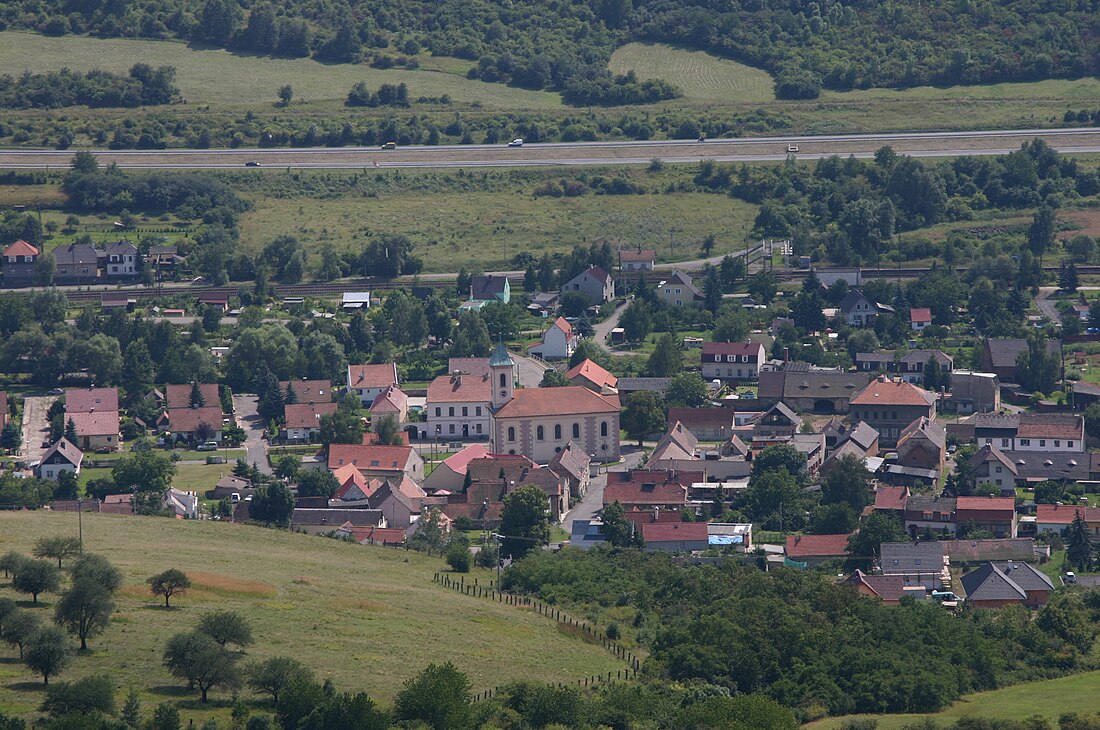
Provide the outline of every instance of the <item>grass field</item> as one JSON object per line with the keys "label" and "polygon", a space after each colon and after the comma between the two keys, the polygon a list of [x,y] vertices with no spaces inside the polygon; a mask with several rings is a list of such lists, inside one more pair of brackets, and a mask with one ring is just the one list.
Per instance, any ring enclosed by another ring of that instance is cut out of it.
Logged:
{"label": "grass field", "polygon": [[[86,550],[102,553],[121,568],[126,578],[111,626],[105,634],[90,641],[90,653],[76,657],[60,680],[104,673],[114,681],[122,701],[131,685],[140,691],[146,712],[158,702],[178,702],[186,723],[212,716],[228,719],[228,693],[211,692],[212,708],[198,705],[198,695],[168,675],[160,660],[166,638],[193,625],[204,610],[235,610],[249,618],[257,641],[244,660],[290,654],[311,667],[319,678],[331,677],[340,690],[364,691],[387,705],[405,680],[431,662],[450,660],[470,676],[475,691],[524,678],[561,683],[623,667],[604,649],[560,632],[554,623],[529,611],[445,591],[432,583],[432,574],[442,568],[443,561],[392,548],[367,547],[298,534],[220,523],[85,514],[83,530]],[[0,551],[17,550],[28,554],[38,536],[77,532],[76,514],[0,513]],[[0,712],[24,715],[33,712],[42,699],[41,684],[6,648],[0,651]],[[166,611],[144,585],[144,579],[171,566],[186,571],[197,586]],[[44,619],[51,614],[55,596],[43,596],[38,611]],[[0,595],[13,595],[5,582],[0,585]],[[489,578],[488,572],[475,571],[474,576]]]}
{"label": "grass field", "polygon": [[687,100],[708,103],[758,103],[775,101],[774,83],[770,75],[765,71],[730,60],[719,58],[705,52],[684,50],[663,44],[631,43],[614,50],[608,67],[614,74],[624,74],[632,69],[640,79],[661,79],[673,84],[682,92]]}
{"label": "grass field", "polygon": [[277,90],[288,82],[295,89],[295,99],[310,102],[345,99],[352,86],[361,80],[373,89],[384,83],[408,83],[410,98],[447,96],[459,103],[478,103],[495,108],[532,108],[560,106],[558,94],[531,91],[466,79],[464,74],[471,64],[457,59],[425,59],[421,70],[379,70],[363,64],[324,64],[308,59],[282,59],[234,54],[224,50],[199,49],[177,42],[124,39],[101,39],[82,36],[49,37],[9,31],[0,33],[0,73],[17,76],[27,69],[38,73],[66,68],[81,71],[96,68],[123,73],[140,61],[154,66],[169,65],[177,68],[177,84],[186,103],[237,106],[277,101]]}
{"label": "grass field", "polygon": [[1022,720],[1036,714],[1055,722],[1061,714],[1071,712],[1094,715],[1100,708],[1096,695],[1100,687],[1100,673],[1095,671],[1058,679],[1020,684],[1002,689],[966,696],[942,712],[928,715],[864,715],[822,720],[804,726],[804,730],[837,730],[848,720],[862,718],[878,720],[877,730],[898,730],[906,725],[930,719],[945,727],[963,718],[984,718],[1004,720]]}

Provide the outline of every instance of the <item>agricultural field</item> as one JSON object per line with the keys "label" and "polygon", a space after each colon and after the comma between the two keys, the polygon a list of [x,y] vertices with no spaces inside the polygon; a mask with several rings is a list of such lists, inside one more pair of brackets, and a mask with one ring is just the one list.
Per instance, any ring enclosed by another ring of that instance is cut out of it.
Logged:
{"label": "agricultural field", "polygon": [[641,79],[661,79],[673,84],[683,93],[685,100],[704,104],[757,103],[775,101],[774,83],[770,75],[765,71],[730,60],[722,59],[702,51],[688,51],[663,44],[631,43],[617,49],[611,56],[609,67],[614,74],[624,74],[631,70]]}
{"label": "agricultural field", "polygon": [[[146,714],[159,702],[177,702],[185,724],[213,717],[228,721],[229,693],[212,691],[210,706],[199,705],[198,694],[170,676],[161,664],[162,649],[169,636],[192,627],[202,612],[215,609],[238,611],[250,620],[257,641],[243,661],[278,655],[294,656],[342,690],[365,691],[386,706],[405,680],[431,662],[449,659],[470,676],[475,692],[525,677],[550,682],[565,682],[623,667],[606,650],[559,631],[554,623],[532,612],[440,589],[431,579],[444,566],[441,560],[398,549],[362,546],[306,535],[222,523],[101,515],[83,515],[85,550],[103,554],[123,570],[125,581],[110,629],[89,642],[90,652],[76,656],[61,680],[105,673],[115,684],[121,701],[131,686],[139,691]],[[27,554],[42,535],[77,534],[76,514],[0,512],[0,552],[14,550]],[[42,686],[6,648],[0,657],[0,712],[19,715],[31,714],[42,701]],[[166,611],[144,584],[146,578],[171,567],[187,571],[195,587]],[[40,596],[38,612],[49,617],[55,596]],[[246,690],[241,695],[261,709],[261,702]],[[0,595],[15,596],[5,581],[0,584]],[[470,577],[490,578],[490,574],[476,569]]]}

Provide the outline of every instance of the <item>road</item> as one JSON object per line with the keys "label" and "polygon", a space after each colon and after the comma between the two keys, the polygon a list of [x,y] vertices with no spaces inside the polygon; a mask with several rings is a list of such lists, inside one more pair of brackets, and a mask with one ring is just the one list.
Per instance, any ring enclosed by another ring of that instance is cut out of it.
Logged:
{"label": "road", "polygon": [[51,404],[56,400],[58,396],[28,396],[24,398],[20,456],[21,460],[27,464],[39,461],[47,449],[41,446],[49,437],[49,423],[47,417],[47,412]]}
{"label": "road", "polygon": [[[867,158],[885,144],[909,156],[924,157],[1007,154],[1031,138],[1042,138],[1055,150],[1066,153],[1100,153],[1100,128],[1069,128],[1065,129],[988,130],[965,132],[937,132],[802,136],[716,139],[700,142],[692,140],[529,144],[519,149],[495,145],[411,146],[385,152],[375,147],[259,149],[94,151],[102,165],[114,163],[123,168],[168,169],[244,168],[246,162],[256,163],[259,171],[266,167],[282,169],[352,169],[505,167],[649,164],[654,158],[669,163],[688,163],[708,159],[720,162],[784,161],[788,157],[788,146],[798,147],[796,158],[811,160],[837,155]],[[0,151],[0,167],[32,169],[67,167],[74,151],[9,149]]]}
{"label": "road", "polygon": [[[603,495],[607,480],[607,469],[600,468],[600,474],[591,479],[589,488],[580,502],[574,505],[570,511],[563,516],[561,526],[565,531],[570,532],[574,520],[591,520],[597,517],[603,506]],[[613,466],[612,471],[626,471],[637,468],[644,454],[643,450],[634,445],[622,445],[622,462]]]}
{"label": "road", "polygon": [[621,305],[605,320],[594,325],[594,341],[602,346],[608,345],[608,338],[612,329],[616,328],[623,314],[630,303],[629,300]]}
{"label": "road", "polygon": [[1050,296],[1058,291],[1058,287],[1039,287],[1039,294],[1036,298],[1036,305],[1040,312],[1053,323],[1058,324],[1061,320],[1056,308],[1055,302],[1049,298]]}
{"label": "road", "polygon": [[549,368],[549,366],[535,359],[514,353],[509,353],[517,365],[519,386],[526,388],[537,388],[541,382],[545,371]]}
{"label": "road", "polygon": [[258,400],[256,396],[234,395],[233,400],[234,413],[238,424],[246,431],[246,439],[244,445],[247,455],[246,460],[251,465],[255,465],[263,474],[273,474],[268,458],[267,449],[267,443],[262,437],[265,426],[257,411]]}

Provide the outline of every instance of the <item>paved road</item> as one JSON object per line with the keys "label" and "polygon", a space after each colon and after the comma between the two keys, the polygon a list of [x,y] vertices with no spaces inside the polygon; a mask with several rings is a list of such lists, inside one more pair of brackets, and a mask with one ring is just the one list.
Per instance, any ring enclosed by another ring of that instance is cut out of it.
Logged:
{"label": "paved road", "polygon": [[510,353],[512,357],[517,364],[518,374],[518,378],[520,386],[526,388],[537,388],[541,382],[545,371],[550,368],[549,366],[535,359],[514,353]]}
{"label": "paved road", "polygon": [[257,411],[257,396],[233,395],[234,412],[237,422],[246,431],[246,439],[244,444],[247,454],[247,462],[258,467],[263,474],[273,474],[268,458],[267,449],[267,443],[262,437],[265,426]]}
{"label": "paved road", "polygon": [[[500,145],[412,146],[386,152],[374,147],[203,150],[157,150],[127,151],[93,150],[102,164],[114,163],[123,168],[182,169],[244,168],[246,161],[281,169],[298,168],[348,169],[391,168],[508,167],[613,164],[649,164],[655,157],[670,163],[696,162],[705,158],[720,162],[783,161],[788,157],[788,146],[797,146],[797,158],[813,160],[834,155],[868,157],[885,144],[904,154],[927,157],[1004,154],[1016,150],[1025,139],[1044,138],[1057,152],[1100,153],[1100,128],[1072,128],[1066,129],[988,130],[965,132],[938,132],[850,135],[788,136],[707,140],[701,143],[695,140],[531,144],[514,150]],[[0,167],[17,168],[66,167],[74,151],[10,149],[0,151]]]}
{"label": "paved road", "polygon": [[623,314],[630,303],[629,300],[618,307],[607,319],[594,325],[594,338],[596,342],[602,346],[606,346],[608,342],[608,338],[612,329],[616,328]]}
{"label": "paved road", "polygon": [[[587,492],[580,502],[574,505],[570,511],[563,516],[561,523],[563,529],[570,533],[574,519],[596,519],[603,506],[603,495],[607,481],[606,470],[601,467],[599,475],[592,478]],[[645,451],[634,445],[622,445],[622,463],[612,466],[611,471],[626,471],[637,467]]]}
{"label": "paved road", "polygon": [[1058,287],[1039,287],[1039,294],[1036,299],[1036,305],[1042,314],[1049,319],[1052,323],[1059,324],[1061,320],[1056,307],[1056,302],[1049,297],[1058,291]]}
{"label": "paved road", "polygon": [[47,418],[47,412],[51,404],[56,400],[58,396],[26,396],[24,400],[24,405],[22,425],[22,443],[19,452],[21,460],[28,464],[40,460],[46,449],[41,444],[49,438],[49,424]]}

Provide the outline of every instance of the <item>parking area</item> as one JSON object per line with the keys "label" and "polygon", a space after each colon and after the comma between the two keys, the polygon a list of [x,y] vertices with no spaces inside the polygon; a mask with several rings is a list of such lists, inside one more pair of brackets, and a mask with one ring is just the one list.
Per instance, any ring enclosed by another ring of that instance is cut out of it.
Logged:
{"label": "parking area", "polygon": [[27,396],[24,400],[24,404],[22,428],[22,444],[20,450],[21,460],[28,464],[39,461],[47,449],[43,444],[49,437],[49,426],[47,415],[50,405],[56,400],[58,396]]}

